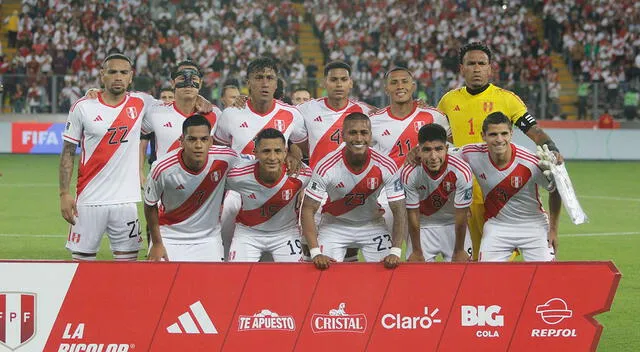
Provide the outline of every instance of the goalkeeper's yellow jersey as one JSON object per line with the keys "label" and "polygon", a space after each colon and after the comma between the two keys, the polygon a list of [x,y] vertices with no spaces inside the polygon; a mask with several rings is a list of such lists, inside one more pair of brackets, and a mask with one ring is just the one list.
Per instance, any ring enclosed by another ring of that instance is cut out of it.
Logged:
{"label": "goalkeeper's yellow jersey", "polygon": [[493,112],[499,111],[506,115],[514,123],[527,112],[527,108],[521,99],[511,91],[500,88],[490,83],[489,86],[485,91],[475,95],[468,93],[466,87],[463,87],[450,91],[443,96],[437,107],[438,109],[446,114],[450,123],[453,142],[455,146],[460,147],[472,143],[479,143],[483,142],[481,135],[482,125],[487,115]]}

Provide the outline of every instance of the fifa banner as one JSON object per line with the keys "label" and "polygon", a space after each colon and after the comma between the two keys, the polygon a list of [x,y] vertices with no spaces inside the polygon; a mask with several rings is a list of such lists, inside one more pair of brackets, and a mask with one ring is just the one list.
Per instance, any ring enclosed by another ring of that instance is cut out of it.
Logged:
{"label": "fifa banner", "polygon": [[456,351],[595,351],[602,331],[594,316],[610,309],[621,275],[612,262],[588,262],[471,264],[404,264],[393,270],[367,263],[337,264],[323,272],[308,264],[261,264],[12,262],[1,262],[0,267],[0,351],[32,352],[47,351],[70,352],[203,351]]}
{"label": "fifa banner", "polygon": [[63,142],[62,135],[65,128],[65,123],[48,123],[26,122],[15,122],[11,124],[12,148],[11,153],[34,154],[58,154],[62,151]]}

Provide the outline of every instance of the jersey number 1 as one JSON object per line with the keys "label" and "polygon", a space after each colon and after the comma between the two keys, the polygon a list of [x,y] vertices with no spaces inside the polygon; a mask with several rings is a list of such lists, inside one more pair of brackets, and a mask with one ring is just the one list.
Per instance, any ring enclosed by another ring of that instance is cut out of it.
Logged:
{"label": "jersey number 1", "polygon": [[475,135],[474,127],[473,122],[473,118],[472,118],[468,120],[470,129],[469,131],[469,135]]}

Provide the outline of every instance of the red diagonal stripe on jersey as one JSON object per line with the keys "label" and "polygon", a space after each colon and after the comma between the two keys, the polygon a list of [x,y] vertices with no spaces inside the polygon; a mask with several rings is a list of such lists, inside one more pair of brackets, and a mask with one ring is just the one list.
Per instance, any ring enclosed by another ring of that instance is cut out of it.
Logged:
{"label": "red diagonal stripe on jersey", "polygon": [[[273,115],[261,130],[256,133],[256,137],[260,131],[270,128],[273,128],[278,130],[284,134],[293,121],[293,114],[287,110],[281,109]],[[245,146],[242,150],[241,154],[252,154],[254,147],[254,143],[255,135]]]}
{"label": "red diagonal stripe on jersey", "polygon": [[[531,170],[522,164],[518,164],[511,173],[507,176],[489,192],[485,198],[485,221],[496,216],[512,197],[518,193],[530,179],[532,175]],[[520,187],[517,188],[512,185],[512,177],[521,177],[520,183]]]}
{"label": "red diagonal stripe on jersey", "polygon": [[[21,297],[21,311],[23,319],[21,319],[21,343],[25,342],[32,337],[35,331],[35,295],[22,294]],[[24,319],[25,313],[29,313],[30,315],[29,319]]]}
{"label": "red diagonal stripe on jersey", "polygon": [[433,115],[425,111],[421,111],[412,119],[398,138],[390,152],[389,155],[395,162],[397,167],[400,168],[404,163],[409,147],[414,148],[418,143],[418,132],[421,126],[428,124],[433,123]]}
{"label": "red diagonal stripe on jersey", "polygon": [[[325,204],[322,209],[322,213],[328,213],[335,216],[339,216],[352,210],[358,206],[363,205],[367,198],[377,190],[382,184],[382,172],[378,166],[373,166],[371,170],[365,175],[355,187],[342,198]],[[375,179],[377,183],[377,187],[371,190],[368,184],[370,179]]]}
{"label": "red diagonal stripe on jersey", "polygon": [[[454,172],[449,171],[443,178],[437,188],[423,200],[420,201],[420,211],[423,215],[428,216],[432,215],[435,213],[445,205],[449,198],[449,195],[454,192],[457,178]],[[451,188],[447,192],[447,183],[448,181]]]}
{"label": "red diagonal stripe on jersey", "polygon": [[[106,165],[121,145],[119,142],[110,145],[112,134],[106,133],[95,149],[90,158],[83,164],[79,165],[78,173],[77,196],[79,196],[89,183]],[[131,129],[139,118],[144,106],[144,101],[139,98],[130,96],[127,101],[122,107],[121,111],[111,125],[110,128],[115,128],[117,133],[113,138],[119,140],[120,136],[120,129],[126,128],[127,134]],[[138,115],[135,119],[131,119],[126,112],[129,107],[134,107]]]}
{"label": "red diagonal stripe on jersey", "polygon": [[331,140],[333,134],[337,133],[338,137],[338,141],[342,141],[341,131],[343,123],[346,116],[354,112],[363,112],[361,106],[355,104],[350,107],[332,124],[321,138],[317,142],[310,158],[309,165],[313,170],[316,164],[329,153],[337,148],[340,144]]}
{"label": "red diagonal stripe on jersey", "polygon": [[[199,186],[194,191],[189,198],[184,201],[181,205],[171,211],[165,212],[166,209],[161,209],[159,219],[159,225],[169,225],[182,222],[195,213],[206,201],[211,195],[218,185],[223,179],[229,165],[226,161],[220,160],[215,160],[212,164],[209,170]],[[216,171],[219,173],[217,179],[213,176]]]}
{"label": "red diagonal stripe on jersey", "polygon": [[289,177],[280,189],[260,207],[250,210],[240,210],[236,220],[244,225],[252,227],[263,223],[267,221],[283,208],[296,199],[298,193],[302,187],[302,181],[295,178]]}

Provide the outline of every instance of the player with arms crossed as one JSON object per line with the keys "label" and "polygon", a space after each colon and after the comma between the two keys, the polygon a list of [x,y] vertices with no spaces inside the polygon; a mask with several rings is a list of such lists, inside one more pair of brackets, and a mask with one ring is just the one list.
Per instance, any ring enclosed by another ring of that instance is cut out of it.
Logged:
{"label": "player with arms crossed", "polygon": [[[459,56],[460,70],[465,82],[465,86],[448,92],[443,96],[438,105],[438,109],[446,114],[451,125],[452,136],[454,145],[459,147],[472,143],[482,143],[482,137],[480,132],[487,115],[493,112],[501,112],[539,146],[546,144],[556,155],[560,164],[563,160],[555,144],[545,132],[536,124],[536,120],[531,116],[522,100],[512,92],[498,87],[489,82],[492,72],[492,54],[488,47],[481,43],[473,42],[461,48]],[[484,209],[482,192],[474,180],[474,199],[470,211],[469,228],[473,245],[473,259],[477,259],[484,221]]]}
{"label": "player with arms crossed", "polygon": [[405,189],[410,241],[407,245],[408,261],[433,262],[438,254],[442,255],[445,261],[466,261],[470,258],[466,250],[470,243],[464,244],[468,238],[467,225],[468,209],[472,200],[472,172],[467,163],[455,155],[448,154],[447,135],[446,130],[438,124],[429,124],[421,127],[418,133],[418,148],[421,164],[413,166],[407,163],[401,170],[401,175]]}
{"label": "player with arms crossed", "polygon": [[[188,60],[179,63],[175,69],[171,74],[172,78],[171,83],[175,93],[175,100],[168,104],[157,104],[151,107],[142,126],[142,132],[145,134],[154,133],[157,147],[157,159],[181,146],[182,125],[185,119],[197,112],[196,104],[199,98],[199,93],[202,83],[202,74],[197,64]],[[202,113],[209,121],[212,127],[212,131],[215,130],[216,121],[220,116],[222,112],[219,108],[213,105],[211,111],[207,113]],[[140,163],[141,175],[143,175],[144,157],[146,150],[146,145],[141,144],[140,159]]]}
{"label": "player with arms crossed", "polygon": [[[129,58],[121,54],[113,54],[106,57],[102,64],[100,79],[105,88],[103,92],[97,94],[97,99],[80,99],[71,108],[63,135],[64,143],[60,158],[59,173],[60,207],[63,218],[72,225],[70,229],[66,247],[71,251],[73,260],[95,260],[103,234],[108,233],[112,252],[115,260],[136,261],[141,239],[136,203],[140,201],[139,155],[140,131],[144,114],[154,101],[150,95],[126,92],[133,78],[132,64]],[[79,143],[82,150],[78,171],[76,199],[70,194],[69,189],[73,168],[75,151]]]}
{"label": "player with arms crossed", "polygon": [[149,254],[149,260],[196,261],[224,261],[224,254],[220,232],[219,215],[227,174],[240,160],[234,151],[226,147],[212,146],[211,125],[206,117],[197,114],[186,118],[182,124],[181,148],[172,151],[157,160],[150,171],[144,193],[145,204],[144,209],[146,218],[150,228],[152,245]]}
{"label": "player with arms crossed", "polygon": [[[275,61],[269,58],[259,58],[250,63],[247,70],[247,82],[249,89],[249,98],[244,108],[229,107],[224,110],[214,134],[216,142],[223,145],[227,145],[240,154],[251,154],[255,146],[254,139],[260,131],[269,128],[274,128],[283,134],[287,142],[292,141],[287,158],[287,169],[291,171],[297,168],[294,164],[301,163],[303,150],[306,150],[307,133],[302,116],[296,107],[285,104],[274,99],[274,94],[277,87],[277,81],[278,67]],[[225,198],[222,214],[222,231],[226,252],[235,228],[235,219],[241,206],[239,194],[230,190]]]}
{"label": "player with arms crossed", "polygon": [[[549,167],[533,154],[525,149],[512,143],[512,120],[501,112],[495,112],[487,116],[482,125],[482,138],[487,143],[466,145],[462,149],[461,157],[469,163],[484,194],[485,217],[484,234],[479,251],[479,261],[507,261],[515,248],[521,250],[525,261],[553,261],[557,252],[559,215],[562,202],[559,194],[555,189],[555,185],[544,174],[545,169]],[[549,217],[543,209],[539,197],[538,185],[549,189]]]}
{"label": "player with arms crossed", "polygon": [[[313,173],[312,179],[306,189],[301,213],[302,219],[302,230],[309,246],[312,259],[318,269],[327,269],[331,261],[343,261],[347,248],[360,248],[366,261],[375,262],[383,260],[386,267],[391,268],[397,266],[400,260],[402,242],[405,236],[406,220],[404,192],[397,168],[393,160],[370,148],[371,140],[371,125],[368,117],[361,113],[351,113],[344,119],[342,135],[345,143],[334,152],[330,153],[318,163]],[[392,234],[387,231],[377,199],[381,191],[386,192],[394,218]],[[314,217],[324,198],[328,201],[322,206],[322,220],[317,228]]]}
{"label": "player with arms crossed", "polygon": [[298,218],[296,208],[298,197],[301,191],[308,184],[312,170],[304,165],[296,175],[288,176],[285,167],[286,149],[285,138],[281,132],[272,128],[259,131],[255,141],[254,153],[257,160],[243,162],[230,171],[226,187],[241,194],[242,206],[237,217],[237,223],[229,253],[229,261],[248,262],[258,262],[263,252],[270,252],[275,262],[298,262],[301,257],[300,233],[297,222]]}

